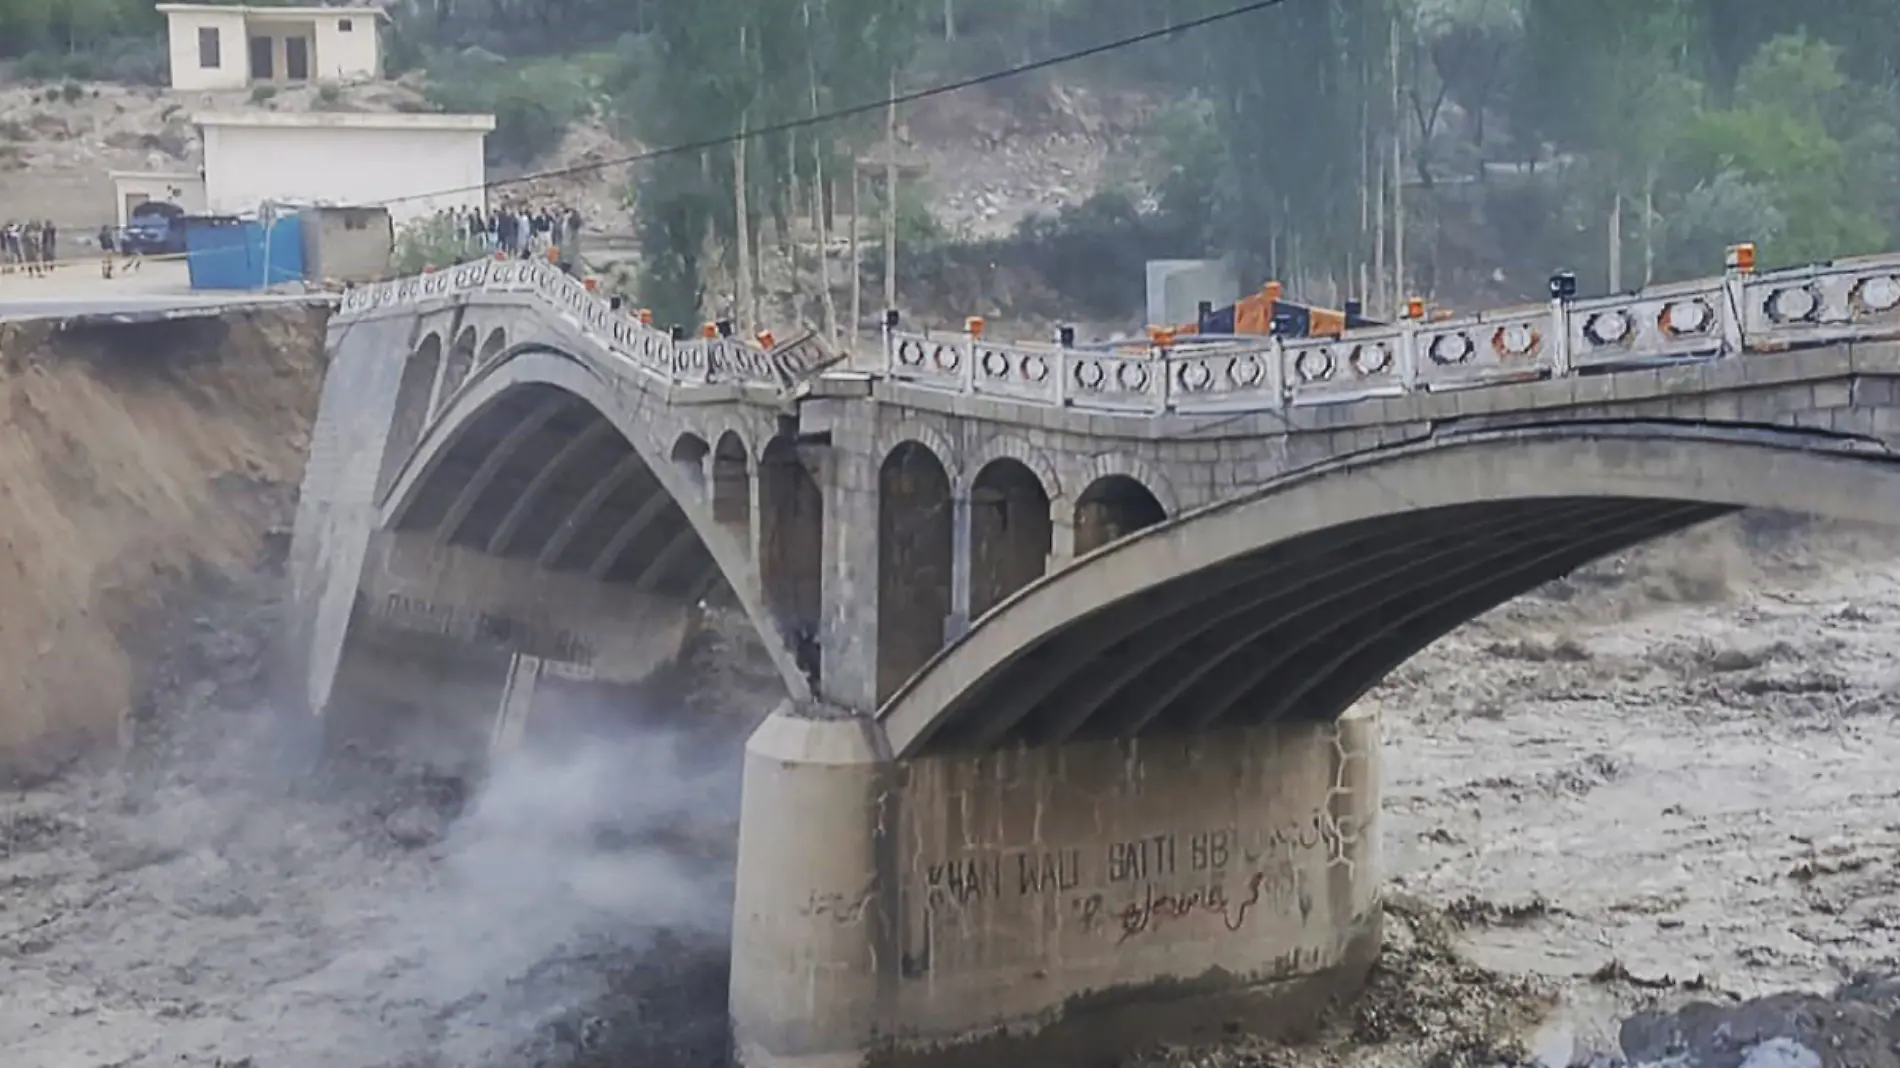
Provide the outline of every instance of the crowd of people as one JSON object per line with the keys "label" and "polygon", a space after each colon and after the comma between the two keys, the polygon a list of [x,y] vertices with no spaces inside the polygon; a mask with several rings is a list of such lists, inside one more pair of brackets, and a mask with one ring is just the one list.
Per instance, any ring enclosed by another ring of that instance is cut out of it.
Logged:
{"label": "crowd of people", "polygon": [[[430,222],[429,230],[463,244],[463,252],[474,255],[505,254],[523,259],[556,256],[562,263],[576,263],[583,218],[578,208],[507,200],[492,209],[449,209],[438,213]],[[56,265],[59,233],[51,220],[24,221],[9,221],[0,227],[0,274],[26,273],[31,276],[48,275]],[[97,236],[103,275],[113,277],[115,252],[124,257],[123,270],[135,270],[139,258],[120,232],[109,226],[101,228]]]}
{"label": "crowd of people", "polygon": [[469,252],[487,254],[500,252],[520,258],[542,257],[553,249],[566,261],[574,258],[583,220],[579,209],[508,201],[485,212],[480,209],[449,209],[437,214],[437,225],[461,238]]}
{"label": "crowd of people", "polygon": [[10,274],[22,271],[31,276],[40,276],[51,272],[56,265],[58,234],[55,224],[48,219],[23,222],[9,221],[0,229],[0,273]]}

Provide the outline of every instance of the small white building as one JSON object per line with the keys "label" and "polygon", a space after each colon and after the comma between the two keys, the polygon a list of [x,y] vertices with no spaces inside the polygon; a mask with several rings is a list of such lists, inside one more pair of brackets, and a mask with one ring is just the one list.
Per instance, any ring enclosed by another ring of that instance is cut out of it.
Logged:
{"label": "small white building", "polygon": [[177,172],[109,171],[108,176],[115,188],[117,226],[123,228],[139,206],[148,203],[171,203],[187,214],[202,214],[206,211],[204,178],[200,174]]}
{"label": "small white building", "polygon": [[236,215],[254,212],[264,203],[301,203],[340,206],[385,205],[397,225],[447,208],[485,208],[485,137],[496,126],[493,115],[410,113],[288,113],[259,110],[195,114],[203,142],[206,210],[212,214]]}
{"label": "small white building", "polygon": [[155,9],[167,18],[172,88],[183,91],[227,90],[259,85],[285,85],[363,81],[382,76],[379,26],[383,13],[375,7],[264,6],[161,3]]}

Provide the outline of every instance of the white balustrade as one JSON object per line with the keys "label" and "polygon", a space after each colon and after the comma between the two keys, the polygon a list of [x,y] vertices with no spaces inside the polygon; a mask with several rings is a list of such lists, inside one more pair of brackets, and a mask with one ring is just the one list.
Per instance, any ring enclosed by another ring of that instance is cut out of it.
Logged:
{"label": "white balustrade", "polygon": [[1281,346],[1277,340],[1264,339],[1241,345],[1183,346],[1172,351],[1167,359],[1170,408],[1182,413],[1247,411],[1281,407],[1286,399]]}
{"label": "white balustrade", "polygon": [[973,391],[977,393],[1051,404],[1060,403],[1064,350],[1057,347],[1001,343],[978,339],[971,347],[972,357],[971,370]]}
{"label": "white balustrade", "polygon": [[1072,406],[1108,411],[1158,412],[1165,408],[1168,382],[1167,361],[1152,353],[1130,354],[1103,351],[1063,349],[1063,391]]}
{"label": "white balustrade", "polygon": [[530,294],[612,355],[657,378],[680,383],[743,382],[784,386],[779,363],[760,347],[739,339],[719,338],[674,343],[669,333],[633,319],[580,281],[552,265],[534,260],[484,259],[417,276],[350,288],[343,296],[336,317],[344,322],[389,308],[481,294]]}
{"label": "white balustrade", "polygon": [[1406,328],[1387,327],[1352,332],[1338,337],[1286,339],[1283,348],[1283,368],[1291,401],[1295,404],[1332,403],[1401,394],[1405,389],[1411,359]]}
{"label": "white balustrade", "polygon": [[971,339],[964,335],[940,336],[892,331],[887,333],[888,373],[896,379],[962,391],[969,379]]}
{"label": "white balustrade", "polygon": [[710,380],[711,366],[707,340],[689,340],[672,343],[673,358],[669,377],[684,383],[703,383]]}
{"label": "white balustrade", "polygon": [[1531,380],[1546,376],[1557,370],[1562,328],[1561,317],[1553,325],[1553,312],[1547,305],[1490,312],[1417,325],[1410,330],[1415,362],[1415,384],[1433,392]]}
{"label": "white balustrade", "polygon": [[[1231,412],[1360,400],[1404,393],[1481,388],[1516,381],[1853,341],[1900,338],[1900,255],[1865,257],[1755,275],[1749,257],[1720,277],[1648,287],[1639,292],[1495,311],[1436,322],[1412,320],[1319,338],[1184,339],[1163,349],[1099,350],[989,340],[974,320],[969,332],[940,334],[889,329],[884,333],[884,376],[913,385],[1029,403],[1110,412]],[[678,383],[753,382],[783,386],[797,358],[730,337],[674,342],[669,334],[630,318],[568,274],[540,261],[483,260],[417,276],[350,288],[336,314],[345,321],[392,308],[484,293],[530,294],[614,356],[655,377]]]}
{"label": "white balustrade", "polygon": [[1723,279],[1706,279],[1651,287],[1638,293],[1573,301],[1566,308],[1569,367],[1576,370],[1601,370],[1688,358],[1705,358],[1723,353],[1731,301]]}
{"label": "white balustrade", "polygon": [[1743,288],[1743,331],[1752,349],[1769,350],[1854,340],[1900,337],[1900,257],[1883,256],[1845,260],[1769,273],[1748,279]]}

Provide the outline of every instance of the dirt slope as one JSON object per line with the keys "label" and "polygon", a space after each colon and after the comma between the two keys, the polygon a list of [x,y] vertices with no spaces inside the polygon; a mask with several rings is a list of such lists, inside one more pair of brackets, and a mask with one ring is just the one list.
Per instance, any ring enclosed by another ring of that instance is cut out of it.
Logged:
{"label": "dirt slope", "polygon": [[271,530],[285,526],[318,394],[322,359],[322,311],[273,311],[212,320],[54,332],[39,324],[0,324],[0,606],[0,762],[16,771],[44,771],[86,741],[117,736],[139,690],[141,665],[160,640],[162,618],[188,602],[195,586],[254,566]]}

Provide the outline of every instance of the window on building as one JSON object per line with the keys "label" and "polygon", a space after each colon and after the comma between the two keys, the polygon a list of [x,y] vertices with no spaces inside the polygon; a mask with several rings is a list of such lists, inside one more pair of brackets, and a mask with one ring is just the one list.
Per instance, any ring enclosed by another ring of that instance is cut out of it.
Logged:
{"label": "window on building", "polygon": [[198,31],[198,46],[200,67],[204,69],[216,69],[221,67],[221,47],[220,30],[216,27],[200,27]]}
{"label": "window on building", "polygon": [[338,32],[351,32],[353,29],[353,21],[349,18],[339,18],[337,25]]}

